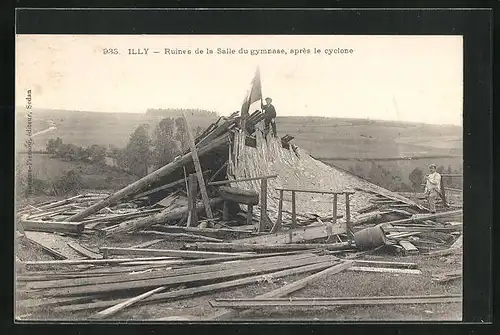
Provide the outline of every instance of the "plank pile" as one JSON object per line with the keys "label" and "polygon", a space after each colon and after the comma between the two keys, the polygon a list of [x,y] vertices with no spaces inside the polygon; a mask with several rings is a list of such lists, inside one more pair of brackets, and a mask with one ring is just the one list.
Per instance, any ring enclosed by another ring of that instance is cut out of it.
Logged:
{"label": "plank pile", "polygon": [[341,260],[331,255],[319,255],[311,252],[293,253],[289,252],[264,254],[181,251],[165,251],[162,253],[154,252],[155,255],[170,255],[161,257],[123,258],[113,258],[90,260],[64,260],[25,262],[17,265],[25,269],[24,274],[17,277],[18,306],[27,309],[49,306],[57,312],[96,311],[95,317],[100,318],[109,316],[133,304],[143,304],[155,302],[177,300],[256,283],[267,278],[280,278],[286,276],[321,271],[334,265],[343,264]]}

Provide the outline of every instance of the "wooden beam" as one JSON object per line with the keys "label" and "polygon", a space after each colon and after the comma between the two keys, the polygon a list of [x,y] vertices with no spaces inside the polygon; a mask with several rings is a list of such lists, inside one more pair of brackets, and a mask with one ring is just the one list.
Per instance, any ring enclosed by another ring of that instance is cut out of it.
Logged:
{"label": "wooden beam", "polygon": [[188,119],[184,111],[182,112],[186,127],[186,132],[188,136],[188,140],[191,148],[191,152],[194,165],[201,193],[203,203],[205,208],[206,214],[209,219],[213,219],[213,215],[209,203],[209,199],[204,180],[201,165],[199,159],[197,150],[189,123]]}
{"label": "wooden beam", "polygon": [[[235,240],[233,240],[233,243],[243,243],[266,244],[284,244],[308,241],[326,238],[330,235],[345,234],[345,229],[338,224],[334,226],[330,225],[306,227],[293,229],[283,232],[258,236]],[[332,227],[330,232],[328,227]]]}
{"label": "wooden beam", "polygon": [[[192,154],[188,153],[179,159],[168,164],[162,167],[122,189],[103,200],[93,205],[79,213],[70,217],[67,221],[79,221],[88,216],[95,213],[101,209],[115,203],[124,198],[139,191],[143,188],[158,181],[161,178],[170,174],[177,169],[192,162]],[[224,145],[227,145],[230,137],[229,133],[218,138],[199,150],[198,155],[201,156],[206,154]]]}
{"label": "wooden beam", "polygon": [[43,244],[32,239],[25,235],[25,238],[32,244],[38,247],[39,247],[45,252],[55,258],[60,260],[67,259],[67,257],[49,247],[44,245]]}
{"label": "wooden beam", "polygon": [[265,230],[267,215],[267,180],[268,179],[265,178],[261,179],[261,184],[260,205],[260,220],[258,232],[262,232]]}
{"label": "wooden beam", "polygon": [[253,225],[253,205],[247,205],[247,210],[246,221],[247,225]]}
{"label": "wooden beam", "polygon": [[382,268],[363,266],[354,266],[347,270],[350,270],[348,271],[361,272],[370,272],[385,273],[389,273],[406,274],[421,275],[422,273],[420,270],[416,269],[410,269],[388,268]]}
{"label": "wooden beam", "polygon": [[239,179],[231,180],[226,180],[214,182],[210,182],[206,185],[213,186],[225,185],[228,184],[242,182],[258,180],[274,178],[278,177],[278,175],[267,175],[263,176],[255,177]]}
{"label": "wooden beam", "polygon": [[[146,217],[128,221],[123,222],[115,226],[111,229],[107,231],[107,235],[111,235],[116,234],[142,229],[149,227],[155,224],[164,223],[171,220],[177,220],[188,214],[189,211],[187,206],[183,206],[172,210],[168,208],[157,214]],[[221,202],[223,200],[219,198],[214,198],[209,200],[209,205],[215,205]],[[199,211],[203,210],[204,206],[203,204],[196,204],[196,210]]]}
{"label": "wooden beam", "polygon": [[284,188],[276,188],[276,190],[291,191],[306,193],[326,194],[346,194],[346,193],[350,194],[354,194],[356,192],[346,191],[338,192],[323,190],[310,190],[304,189]]}
{"label": "wooden beam", "polygon": [[282,226],[282,221],[283,205],[284,191],[282,190],[279,191],[280,196],[279,197],[279,201],[278,216],[277,221],[270,231],[270,233],[275,233],[280,230],[281,230]]}
{"label": "wooden beam", "polygon": [[81,234],[84,229],[84,223],[67,222],[51,221],[43,221],[25,220],[21,220],[21,223],[25,231],[53,232],[68,233]]}
{"label": "wooden beam", "polygon": [[74,250],[80,254],[88,258],[89,259],[102,259],[103,257],[102,255],[94,252],[84,247],[76,242],[68,242],[67,244],[70,248]]}
{"label": "wooden beam", "polygon": [[197,226],[198,224],[198,216],[196,207],[197,199],[197,179],[196,175],[190,173],[189,177],[189,181],[188,186],[189,184],[188,199],[188,206],[189,216],[187,224],[188,227],[193,226]]}
{"label": "wooden beam", "polygon": [[127,300],[118,304],[114,306],[99,312],[90,318],[92,319],[100,319],[108,317],[118,312],[135,303],[145,299],[149,297],[166,289],[167,287],[163,286],[158,288],[151,290],[140,295]]}
{"label": "wooden beam", "polygon": [[202,250],[228,252],[276,252],[283,251],[320,249],[327,250],[342,250],[351,249],[352,247],[348,242],[323,244],[272,244],[248,244],[226,243],[220,243],[200,242],[198,243],[187,244],[183,247],[188,250]]}
{"label": "wooden beam", "polygon": [[126,248],[112,247],[104,247],[100,248],[101,252],[107,252],[110,256],[111,254],[118,255],[131,255],[158,256],[156,257],[165,256],[172,257],[195,258],[213,258],[225,256],[234,256],[239,254],[232,253],[214,252],[195,251],[179,250],[157,249]]}
{"label": "wooden beam", "polygon": [[296,193],[297,192],[293,191],[291,193],[291,198],[292,216],[292,222],[291,226],[293,230],[294,229],[297,227],[296,208]]}
{"label": "wooden beam", "polygon": [[167,239],[154,239],[156,240],[147,241],[143,243],[136,245],[135,245],[130,248],[145,248],[153,245],[166,240]]}
{"label": "wooden beam", "polygon": [[406,304],[431,304],[454,303],[462,303],[462,295],[441,295],[439,296],[399,296],[377,297],[356,297],[334,298],[280,298],[258,299],[217,299],[209,303],[214,307],[231,307],[235,308],[266,307],[274,306],[281,307],[304,307],[327,306],[358,306],[381,305]]}
{"label": "wooden beam", "polygon": [[345,196],[345,214],[346,230],[349,241],[353,239],[353,234],[351,225],[350,210],[350,204],[349,193],[346,193]]}

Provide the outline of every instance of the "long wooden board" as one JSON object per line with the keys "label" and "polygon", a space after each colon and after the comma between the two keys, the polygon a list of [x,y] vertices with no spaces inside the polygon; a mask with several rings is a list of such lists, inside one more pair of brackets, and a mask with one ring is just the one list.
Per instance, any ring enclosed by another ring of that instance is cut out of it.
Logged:
{"label": "long wooden board", "polygon": [[264,264],[254,268],[239,269],[230,269],[221,271],[196,274],[192,274],[170,277],[153,279],[145,281],[138,281],[97,285],[93,285],[74,287],[53,289],[44,291],[42,294],[54,296],[77,295],[85,295],[99,293],[140,289],[158,287],[168,285],[175,285],[216,280],[221,281],[241,276],[254,275],[292,268],[310,264],[318,263],[330,259],[329,256],[320,256],[312,258],[308,258],[301,260],[286,262],[282,262],[278,264],[273,263],[268,265]]}

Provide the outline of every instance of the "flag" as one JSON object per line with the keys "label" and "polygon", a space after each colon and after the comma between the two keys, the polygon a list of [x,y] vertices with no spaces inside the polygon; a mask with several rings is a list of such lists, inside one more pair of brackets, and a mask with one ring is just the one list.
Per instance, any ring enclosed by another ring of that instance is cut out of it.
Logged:
{"label": "flag", "polygon": [[260,75],[260,71],[258,67],[255,74],[255,75],[251,83],[251,86],[249,90],[246,95],[241,108],[241,116],[245,116],[249,115],[249,109],[251,104],[260,100],[262,100],[262,93]]}

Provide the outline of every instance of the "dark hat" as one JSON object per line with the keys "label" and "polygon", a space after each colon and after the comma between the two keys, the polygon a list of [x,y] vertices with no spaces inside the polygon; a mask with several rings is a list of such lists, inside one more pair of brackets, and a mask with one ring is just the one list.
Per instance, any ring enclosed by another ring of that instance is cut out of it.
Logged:
{"label": "dark hat", "polygon": [[269,97],[266,97],[265,100],[267,101],[268,99],[271,103],[272,101],[273,100]]}

